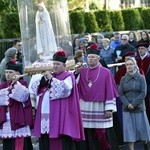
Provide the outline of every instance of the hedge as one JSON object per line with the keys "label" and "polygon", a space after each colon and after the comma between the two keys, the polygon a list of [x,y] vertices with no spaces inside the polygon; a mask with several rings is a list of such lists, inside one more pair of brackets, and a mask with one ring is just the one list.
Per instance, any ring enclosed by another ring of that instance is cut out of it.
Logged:
{"label": "hedge", "polygon": [[86,32],[91,33],[98,32],[99,30],[99,29],[95,16],[93,12],[86,12],[84,15],[84,20],[86,28]]}
{"label": "hedge", "polygon": [[[89,12],[77,11],[73,11],[69,12],[71,30],[72,35],[73,34],[81,34],[86,32],[90,33],[99,32],[110,32],[115,31],[130,30],[134,30],[150,29],[150,8],[139,8],[131,9],[132,8],[128,9],[117,11],[99,10],[94,12],[93,11]],[[21,36],[20,29],[18,13],[8,13],[10,14],[6,14],[0,15],[0,27],[1,29],[0,34],[0,38],[16,38]],[[34,28],[33,26],[32,29]]]}
{"label": "hedge", "polygon": [[111,11],[110,14],[111,21],[112,23],[112,27],[113,31],[123,31],[125,29],[124,20],[123,22],[122,12],[120,11]]}
{"label": "hedge", "polygon": [[141,16],[144,23],[145,30],[146,29],[150,29],[150,8],[145,8],[141,10]]}
{"label": "hedge", "polygon": [[71,11],[69,15],[70,21],[71,33],[73,34],[77,33],[78,34],[84,33],[86,29],[86,27],[84,23],[84,12],[80,11],[72,11],[72,13]]}
{"label": "hedge", "polygon": [[138,9],[125,9],[127,10],[122,10],[122,13],[125,26],[125,30],[136,30],[143,29],[144,27],[144,26],[140,13]]}
{"label": "hedge", "polygon": [[100,29],[100,32],[113,31],[111,24],[110,15],[109,11],[105,10],[107,11],[100,10],[99,11],[95,11],[95,14],[98,25]]}

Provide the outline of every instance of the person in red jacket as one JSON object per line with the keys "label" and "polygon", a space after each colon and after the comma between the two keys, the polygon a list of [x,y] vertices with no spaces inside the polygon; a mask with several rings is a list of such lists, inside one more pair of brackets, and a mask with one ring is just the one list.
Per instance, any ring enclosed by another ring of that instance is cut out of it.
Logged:
{"label": "person in red jacket", "polygon": [[136,57],[137,64],[139,68],[142,72],[143,75],[145,76],[147,85],[147,95],[145,99],[146,107],[146,112],[150,123],[150,112],[149,114],[150,110],[150,76],[149,78],[150,72],[150,55],[148,51],[149,44],[144,42],[144,44],[142,41],[140,44],[139,42],[137,46],[138,50],[138,54],[139,54],[137,58]]}

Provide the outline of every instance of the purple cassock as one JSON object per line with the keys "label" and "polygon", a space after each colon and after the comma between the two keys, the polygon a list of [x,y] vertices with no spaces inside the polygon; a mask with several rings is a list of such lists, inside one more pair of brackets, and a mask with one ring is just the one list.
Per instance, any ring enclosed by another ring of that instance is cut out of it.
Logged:
{"label": "purple cassock", "polygon": [[[3,125],[7,120],[6,115],[8,106],[9,108],[10,116],[11,130],[16,130],[20,128],[22,128],[28,125],[28,126],[33,127],[32,109],[30,98],[29,96],[24,102],[23,98],[22,100],[15,100],[15,98],[9,98],[9,105],[7,106],[0,106],[0,129],[4,128],[3,127]],[[7,82],[3,82],[5,83],[0,84],[0,90],[5,89],[7,89],[9,87],[11,83]],[[19,80],[18,85],[20,85],[20,84],[26,87],[27,87],[27,82],[23,80]],[[19,93],[17,97],[20,97],[21,93],[18,91],[19,89],[15,92],[17,92]],[[14,93],[11,91],[10,91],[10,92]],[[23,95],[25,94],[23,93],[22,93]]]}
{"label": "purple cassock", "polygon": [[[114,132],[111,131],[113,126],[113,118],[111,115],[109,118],[105,116],[106,112],[106,111],[110,111],[115,112],[116,110],[116,98],[118,94],[114,80],[112,74],[108,69],[101,66],[102,65],[98,65],[92,68],[88,67],[86,68],[82,68],[79,75],[77,79],[80,99],[80,104],[83,123],[83,125],[86,130],[85,129],[86,141],[86,146],[90,149],[96,150],[97,149],[104,149],[102,150],[110,149],[110,144],[114,149],[118,149],[117,148],[114,136]],[[93,142],[92,144],[91,139],[95,140],[95,138],[99,140],[97,144]],[[112,136],[107,137],[110,139],[106,139],[106,132],[107,134]],[[109,128],[109,130],[106,129]]]}
{"label": "purple cassock", "polygon": [[111,100],[117,97],[118,95],[118,93],[116,87],[115,82],[113,78],[113,77],[108,69],[103,67],[99,65],[98,66],[92,69],[88,68],[83,68],[80,72],[80,79],[78,84],[79,94],[81,99],[85,101],[103,102]]}
{"label": "purple cassock", "polygon": [[[49,88],[52,93],[50,92],[52,94],[57,95],[57,93],[59,97],[59,93],[62,90],[61,85],[63,82],[67,77],[71,77],[73,87],[69,96],[61,98],[57,98],[53,99],[53,96],[49,98],[49,134],[49,138],[58,138],[62,135],[66,135],[71,137],[72,139],[77,140],[84,140],[84,132],[82,122],[80,109],[79,102],[79,98],[78,91],[74,76],[72,73],[66,71],[56,75],[54,75],[54,77],[51,82],[46,84],[43,88],[37,90],[39,95],[39,99],[36,116],[34,129],[34,133],[33,134],[37,137],[41,137],[41,122],[42,114],[41,116],[42,107],[42,103],[45,93],[48,89]],[[60,85],[60,87],[55,86],[55,82],[57,85],[57,81],[62,81]],[[65,95],[65,91],[63,91],[64,93]]]}
{"label": "purple cassock", "polygon": [[81,99],[80,104],[82,116],[83,124],[84,128],[109,128],[113,126],[113,118],[106,118],[104,112],[108,110],[116,111],[116,98],[118,94],[115,83],[113,77],[111,73],[108,69],[99,65],[94,68],[89,68],[91,67],[81,69],[79,78],[78,87],[80,98]]}

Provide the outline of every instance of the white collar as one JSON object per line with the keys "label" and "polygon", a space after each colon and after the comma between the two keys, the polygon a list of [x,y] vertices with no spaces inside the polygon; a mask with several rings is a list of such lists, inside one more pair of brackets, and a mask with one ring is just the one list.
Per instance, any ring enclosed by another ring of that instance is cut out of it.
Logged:
{"label": "white collar", "polygon": [[144,56],[140,56],[141,59],[143,60],[148,54],[147,52]]}
{"label": "white collar", "polygon": [[108,50],[109,48],[109,46],[108,45],[105,49],[104,47],[104,50]]}

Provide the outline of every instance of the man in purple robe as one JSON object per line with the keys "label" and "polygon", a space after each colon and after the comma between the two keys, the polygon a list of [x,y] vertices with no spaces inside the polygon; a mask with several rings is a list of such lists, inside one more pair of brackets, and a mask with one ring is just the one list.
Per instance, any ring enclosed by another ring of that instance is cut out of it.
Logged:
{"label": "man in purple robe", "polygon": [[29,91],[27,87],[27,83],[22,79],[19,79],[19,72],[20,68],[17,64],[13,64],[9,61],[6,65],[5,75],[6,77],[6,82],[1,83],[0,86],[0,138],[3,139],[3,150],[33,150],[30,135],[31,137],[31,133],[30,128],[33,127],[32,110],[31,102],[30,99],[29,95]]}
{"label": "man in purple robe", "polygon": [[[116,100],[117,92],[115,87],[115,83],[111,73],[107,68],[102,67],[102,66],[99,62],[100,57],[99,56],[99,52],[100,51],[89,48],[91,49],[87,49],[88,59],[88,63],[89,67],[84,68],[80,69],[80,72],[78,78],[77,78],[79,94],[80,98],[80,104],[82,116],[83,124],[85,131],[85,136],[86,140],[84,143],[84,141],[78,144],[83,148],[80,149],[85,150],[89,149],[92,150],[96,150],[100,149],[105,150],[112,149],[117,150],[118,146],[114,147],[112,142],[111,144],[110,137],[106,137],[106,136],[105,129],[109,129],[113,126],[113,122],[112,113],[117,110],[116,109]],[[106,138],[109,140],[109,144],[106,139]],[[115,139],[115,137],[112,138]]]}
{"label": "man in purple robe", "polygon": [[37,74],[35,77],[37,79],[31,79],[32,83],[29,84],[33,92],[38,94],[38,100],[36,116],[34,130],[34,135],[39,138],[39,149],[42,150],[49,150],[47,149],[54,150],[76,150],[75,143],[76,140],[81,141],[79,140],[84,140],[84,133],[82,123],[80,108],[79,101],[79,97],[77,87],[75,80],[74,75],[66,70],[66,65],[65,63],[67,59],[65,51],[62,50],[57,52],[53,55],[53,74],[48,71],[43,74],[45,75],[39,75],[39,79]]}

